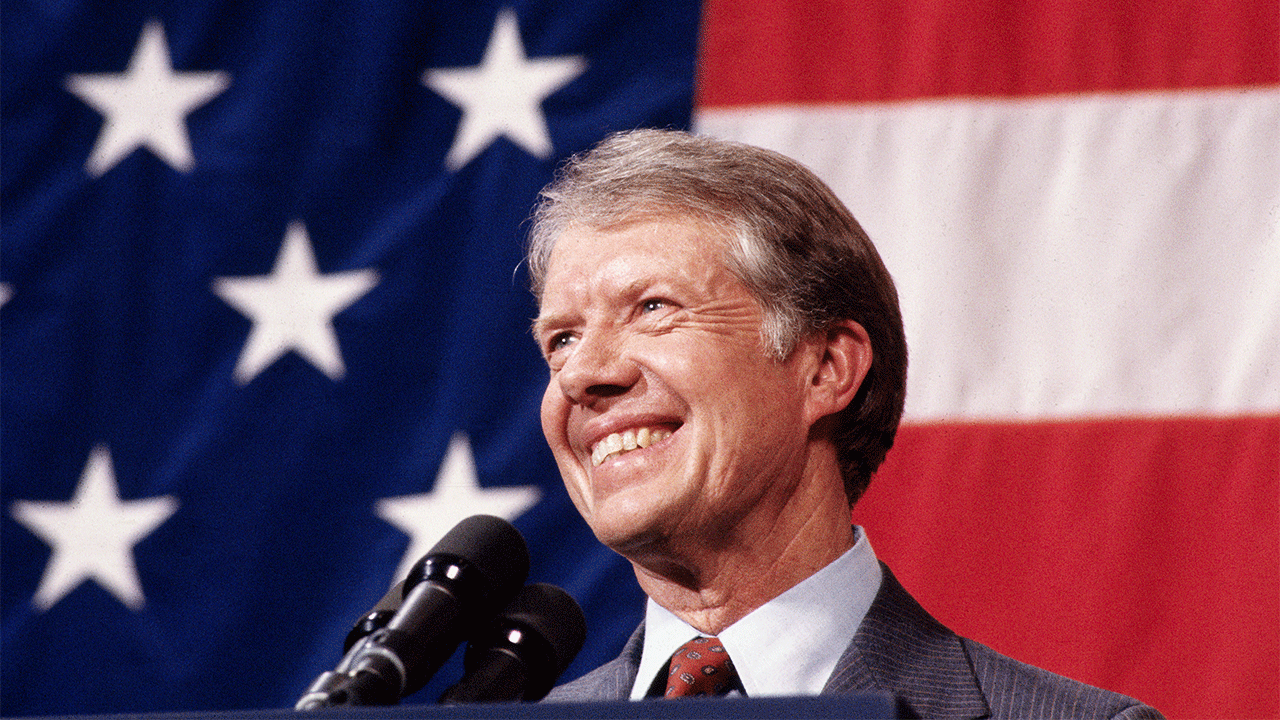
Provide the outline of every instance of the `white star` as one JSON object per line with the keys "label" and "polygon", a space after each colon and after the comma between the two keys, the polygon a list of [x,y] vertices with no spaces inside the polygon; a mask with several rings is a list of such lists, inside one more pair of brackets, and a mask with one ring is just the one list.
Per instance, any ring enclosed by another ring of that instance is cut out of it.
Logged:
{"label": "white star", "polygon": [[540,500],[540,489],[535,486],[480,488],[473,456],[466,434],[456,433],[452,438],[445,457],[438,472],[433,490],[427,493],[380,499],[375,506],[376,515],[412,536],[411,543],[395,574],[397,580],[404,578],[415,563],[423,556],[451,529],[460,521],[475,514],[487,514],[513,521]]}
{"label": "white star", "polygon": [[461,108],[463,113],[454,141],[445,161],[448,168],[455,171],[464,166],[503,134],[536,158],[550,158],[554,151],[541,103],[547,98],[585,70],[586,62],[580,55],[530,59],[526,55],[520,37],[516,13],[505,8],[498,13],[492,33],[480,65],[472,68],[434,69],[424,72],[423,83]]}
{"label": "white star", "polygon": [[334,316],[363,296],[379,282],[377,272],[369,269],[320,274],[306,230],[301,222],[293,222],[288,226],[280,252],[270,275],[216,278],[212,284],[212,291],[253,321],[253,327],[234,371],[235,379],[242,384],[247,384],[259,373],[290,350],[295,350],[333,380],[342,379],[345,369],[332,321]]}
{"label": "white star", "polygon": [[225,90],[230,84],[230,75],[219,71],[193,72],[174,72],[163,28],[160,22],[150,19],[145,25],[127,68],[123,73],[100,73],[71,75],[66,82],[67,89],[105,116],[104,125],[86,165],[87,172],[95,178],[104,174],[135,149],[145,146],[178,171],[189,171],[196,165],[186,127],[186,115]]}
{"label": "white star", "polygon": [[117,597],[126,607],[136,611],[146,605],[133,555],[133,547],[176,512],[179,503],[172,495],[121,502],[113,472],[109,450],[104,446],[96,446],[91,453],[74,496],[69,502],[17,501],[10,506],[12,516],[50,546],[53,552],[32,602],[42,611],[46,611],[86,580],[93,580]]}

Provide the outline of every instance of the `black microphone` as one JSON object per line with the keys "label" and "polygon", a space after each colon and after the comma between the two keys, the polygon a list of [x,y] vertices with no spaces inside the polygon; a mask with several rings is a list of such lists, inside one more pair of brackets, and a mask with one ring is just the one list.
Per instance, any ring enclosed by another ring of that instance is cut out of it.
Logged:
{"label": "black microphone", "polygon": [[464,520],[447,533],[412,569],[404,581],[402,602],[386,624],[357,640],[334,670],[320,675],[294,707],[301,710],[333,706],[397,704],[399,699],[420,689],[449,657],[460,642],[511,600],[527,578],[529,563],[527,545],[516,528],[501,518],[478,514]]}
{"label": "black microphone", "polygon": [[404,580],[394,585],[373,607],[356,622],[344,640],[343,649],[344,654],[361,639],[377,630],[386,626],[399,608],[403,599],[404,589]]}
{"label": "black microphone", "polygon": [[465,674],[461,681],[447,690],[440,699],[441,703],[527,701],[540,700],[550,691],[556,680],[582,647],[586,633],[585,618],[578,604],[564,590],[552,585],[540,583],[524,587],[511,603],[478,635],[469,643],[464,662]]}

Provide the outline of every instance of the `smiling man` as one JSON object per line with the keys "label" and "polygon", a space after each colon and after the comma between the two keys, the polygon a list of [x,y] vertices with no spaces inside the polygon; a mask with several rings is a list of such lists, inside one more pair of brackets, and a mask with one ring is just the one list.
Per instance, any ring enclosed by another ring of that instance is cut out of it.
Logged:
{"label": "smiling man", "polygon": [[888,691],[908,713],[924,717],[1160,717],[1147,705],[1019,663],[945,629],[918,606],[875,556],[865,532],[850,525],[850,512],[893,443],[906,392],[906,346],[894,283],[871,242],[844,205],[807,168],[771,151],[672,131],[643,130],[615,135],[569,163],[543,192],[530,235],[529,268],[540,311],[533,330],[551,371],[541,410],[543,428],[570,496],[600,541],[631,561],[648,601],[645,620],[617,659],[550,694],[551,701],[618,699],[698,694],[795,695]]}

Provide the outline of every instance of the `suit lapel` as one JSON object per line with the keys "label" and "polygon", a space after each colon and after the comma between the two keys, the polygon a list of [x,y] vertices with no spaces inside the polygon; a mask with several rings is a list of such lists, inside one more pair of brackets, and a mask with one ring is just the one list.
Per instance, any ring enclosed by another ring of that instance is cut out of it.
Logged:
{"label": "suit lapel", "polygon": [[609,695],[624,699],[628,699],[637,676],[643,649],[644,623],[642,622],[630,637],[619,657],[605,667],[610,668],[610,674],[603,680],[612,685]]}
{"label": "suit lapel", "polygon": [[581,677],[564,685],[554,688],[546,698],[547,702],[563,702],[625,700],[629,698],[639,668],[640,656],[643,648],[644,626],[642,622],[625,645],[619,656]]}
{"label": "suit lapel", "polygon": [[[979,718],[988,716],[990,711],[981,692],[960,638],[931,617],[905,590],[882,563],[883,580],[874,602],[822,691],[826,694],[850,694],[862,692],[890,692],[898,699],[903,717]],[[619,656],[588,674],[553,691],[547,701],[628,699],[638,671],[644,632],[643,622],[629,639]]]}
{"label": "suit lapel", "polygon": [[930,616],[903,588],[882,562],[883,581],[874,601],[824,689],[823,693],[838,694],[887,690],[895,695],[907,716],[938,718],[979,718],[989,715],[989,709],[981,692],[960,638]]}

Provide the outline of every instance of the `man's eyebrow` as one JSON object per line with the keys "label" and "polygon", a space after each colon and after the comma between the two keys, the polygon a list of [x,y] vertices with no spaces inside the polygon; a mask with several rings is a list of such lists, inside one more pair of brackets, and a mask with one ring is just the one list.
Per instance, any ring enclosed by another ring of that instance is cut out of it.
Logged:
{"label": "man's eyebrow", "polygon": [[[559,312],[541,313],[531,321],[530,331],[536,338],[541,334],[572,326],[576,321],[575,317],[576,311],[570,310],[566,312]],[[634,279],[616,290],[614,294],[619,302],[627,304],[635,302],[659,282],[652,277],[646,275]]]}
{"label": "man's eyebrow", "polygon": [[541,314],[532,320],[530,328],[532,335],[536,338],[552,329],[565,326],[567,323],[563,316]]}

